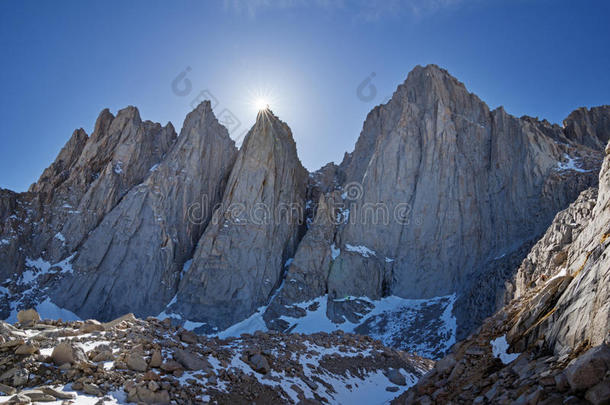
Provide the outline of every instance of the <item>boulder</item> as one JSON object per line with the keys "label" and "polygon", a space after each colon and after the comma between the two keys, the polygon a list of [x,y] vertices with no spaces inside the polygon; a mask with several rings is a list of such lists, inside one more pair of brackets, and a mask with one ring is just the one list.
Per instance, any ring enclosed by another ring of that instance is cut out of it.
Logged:
{"label": "boulder", "polygon": [[203,370],[208,371],[212,370],[211,365],[207,359],[203,357],[198,354],[185,350],[181,349],[175,349],[173,352],[174,359],[184,366],[187,370]]}
{"label": "boulder", "polygon": [[35,389],[31,390],[25,390],[19,393],[22,395],[24,395],[28,397],[34,402],[52,402],[56,400],[56,398],[52,395],[47,394],[42,390]]}
{"label": "boulder", "polygon": [[0,381],[5,382],[9,384],[14,387],[18,387],[24,385],[28,382],[28,371],[20,367],[13,367],[3,373],[0,377]]}
{"label": "boulder", "polygon": [[34,343],[26,343],[21,345],[15,350],[15,354],[20,355],[30,355],[38,352],[39,350],[39,346]]}
{"label": "boulder", "polygon": [[254,371],[258,372],[262,374],[267,374],[271,369],[268,361],[266,357],[259,353],[253,355],[248,358],[248,362]]}
{"label": "boulder", "polygon": [[155,349],[156,350],[153,350],[149,364],[149,367],[153,368],[157,368],[161,366],[163,358],[161,353],[159,350]]}
{"label": "boulder", "polygon": [[128,355],[126,359],[126,363],[129,368],[130,369],[135,371],[144,372],[148,369],[148,364],[140,352],[134,351]]}
{"label": "boulder", "polygon": [[132,402],[149,404],[162,405],[168,405],[170,402],[170,396],[168,391],[164,390],[152,391],[148,387],[144,386],[137,386],[128,393],[128,401]]}
{"label": "boulder", "polygon": [[74,399],[76,396],[75,394],[61,391],[58,390],[48,386],[44,386],[40,388],[40,390],[47,394],[59,399],[68,400]]}
{"label": "boulder", "polygon": [[197,336],[195,333],[191,331],[185,330],[180,335],[181,340],[186,343],[197,343]]}
{"label": "boulder", "polygon": [[405,386],[406,384],[406,380],[404,376],[399,370],[393,368],[388,370],[385,374],[389,381],[396,385]]}
{"label": "boulder", "polygon": [[594,405],[605,405],[610,404],[610,379],[606,378],[605,380],[599,383],[588,390],[585,395],[585,398]]}
{"label": "boulder", "polygon": [[41,319],[39,315],[35,309],[28,309],[26,310],[22,310],[18,312],[17,317],[18,322],[22,325],[31,326],[37,323]]}
{"label": "boulder", "polygon": [[53,361],[56,365],[60,366],[67,363],[74,364],[80,362],[87,362],[87,357],[84,351],[81,347],[74,344],[68,341],[60,342],[52,351],[51,357]]}
{"label": "boulder", "polygon": [[79,330],[80,333],[90,333],[98,331],[104,331],[105,329],[104,325],[103,325],[98,321],[91,319],[87,320],[86,320]]}
{"label": "boulder", "polygon": [[103,394],[102,390],[100,388],[97,384],[88,382],[84,382],[86,383],[83,383],[83,391],[87,394],[95,396],[102,396]]}
{"label": "boulder", "polygon": [[592,348],[579,357],[565,369],[565,374],[571,388],[576,391],[585,390],[594,386],[600,383],[610,368],[610,346],[603,344],[602,345]]}
{"label": "boulder", "polygon": [[31,398],[25,395],[23,395],[19,393],[11,397],[7,402],[7,404],[16,404],[14,405],[21,404],[29,404],[32,402]]}

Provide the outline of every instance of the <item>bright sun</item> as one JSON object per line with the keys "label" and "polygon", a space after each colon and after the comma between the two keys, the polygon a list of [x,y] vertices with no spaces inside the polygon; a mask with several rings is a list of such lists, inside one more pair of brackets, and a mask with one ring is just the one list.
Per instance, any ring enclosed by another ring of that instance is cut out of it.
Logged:
{"label": "bright sun", "polygon": [[269,108],[269,104],[266,100],[262,98],[258,98],[255,102],[255,106],[257,110],[261,111]]}
{"label": "bright sun", "polygon": [[245,101],[251,109],[257,112],[263,112],[270,109],[271,107],[278,108],[280,101],[277,96],[277,92],[273,91],[272,87],[266,86],[261,86],[254,90],[248,90],[244,101]]}

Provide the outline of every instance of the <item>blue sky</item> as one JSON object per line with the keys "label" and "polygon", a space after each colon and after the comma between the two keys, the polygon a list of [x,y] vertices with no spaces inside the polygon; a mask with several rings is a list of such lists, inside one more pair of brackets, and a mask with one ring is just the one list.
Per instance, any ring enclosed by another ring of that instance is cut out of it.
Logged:
{"label": "blue sky", "polygon": [[[385,101],[415,65],[433,63],[443,66],[493,108],[503,105],[510,114],[539,116],[558,123],[576,107],[610,104],[610,4],[602,1],[520,0],[343,0],[167,1],[41,2],[0,1],[0,89],[0,186],[23,192],[53,160],[74,129],[82,126],[89,134],[100,111],[108,106],[113,113],[128,105],[138,106],[142,118],[164,123],[171,120],[178,132],[192,103],[203,92],[214,97],[216,114],[233,121],[231,135],[237,138],[253,124],[256,114],[253,99],[266,95],[274,112],[291,126],[303,164],[313,170],[330,161],[341,162],[344,152],[352,150],[368,110]],[[363,92],[365,97],[357,97],[358,86],[370,76],[376,93]],[[177,78],[183,71],[190,84]]]}

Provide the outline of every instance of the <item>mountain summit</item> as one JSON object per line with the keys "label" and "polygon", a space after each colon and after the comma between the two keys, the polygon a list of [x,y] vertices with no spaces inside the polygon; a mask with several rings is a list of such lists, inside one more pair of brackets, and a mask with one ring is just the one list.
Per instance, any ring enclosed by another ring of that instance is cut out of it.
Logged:
{"label": "mountain summit", "polygon": [[386,104],[375,107],[367,116],[355,148],[339,165],[330,164],[310,174],[301,165],[290,128],[268,109],[260,110],[239,151],[207,101],[188,114],[178,137],[173,128],[142,120],[134,106],[114,114],[102,110],[91,136],[77,129],[57,158],[28,192],[19,194],[0,189],[0,274],[5,280],[0,310],[4,318],[15,317],[18,310],[48,302],[81,317],[108,320],[128,312],[169,318],[198,332],[239,334],[251,327],[284,331],[314,331],[340,328],[378,337],[386,344],[439,357],[457,340],[465,336],[510,298],[517,268],[560,210],[566,208],[586,188],[596,185],[608,131],[609,107],[580,109],[569,115],[563,127],[528,117],[515,118],[501,108],[493,110],[444,69],[432,65],[415,68]]}

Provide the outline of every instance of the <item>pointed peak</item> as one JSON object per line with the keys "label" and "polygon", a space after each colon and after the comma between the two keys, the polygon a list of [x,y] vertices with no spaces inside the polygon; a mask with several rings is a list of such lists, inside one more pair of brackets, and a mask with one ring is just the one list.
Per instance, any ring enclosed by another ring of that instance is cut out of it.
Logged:
{"label": "pointed peak", "polygon": [[176,133],[175,128],[171,121],[168,121],[164,128],[165,129],[171,132]]}
{"label": "pointed peak", "polygon": [[83,128],[79,128],[74,130],[70,140],[85,140],[88,138],[88,134],[86,132]]}
{"label": "pointed peak", "polygon": [[111,124],[115,117],[108,108],[104,108],[99,114],[94,127],[91,137],[92,140],[96,140],[103,136],[108,130]]}
{"label": "pointed peak", "polygon": [[184,140],[181,142],[186,142],[191,137],[200,137],[202,134],[211,133],[229,143],[233,149],[235,147],[234,142],[231,138],[229,132],[225,126],[219,122],[212,109],[211,103],[209,100],[205,100],[200,103],[190,112],[186,115],[178,138]]}
{"label": "pointed peak", "polygon": [[459,81],[446,70],[434,64],[430,64],[425,66],[417,65],[408,75],[405,84],[410,85],[420,85],[424,83],[439,82],[445,82],[446,85],[449,84],[466,89],[464,84]]}
{"label": "pointed peak", "polygon": [[130,105],[122,109],[117,112],[116,118],[121,118],[129,120],[141,121],[141,119],[138,108]]}
{"label": "pointed peak", "polygon": [[268,106],[267,107],[258,111],[256,120],[257,124],[260,121],[267,121],[272,120],[282,122],[279,119]]}
{"label": "pointed peak", "polygon": [[199,126],[198,122],[205,121],[207,115],[216,119],[216,118],[212,110],[211,103],[209,100],[205,100],[200,103],[190,112],[186,116],[183,123],[183,129],[187,127],[197,127]]}
{"label": "pointed peak", "polygon": [[204,100],[198,104],[191,112],[191,113],[196,112],[200,114],[207,113],[205,112],[210,112],[211,114],[212,110],[211,101],[209,100]]}

